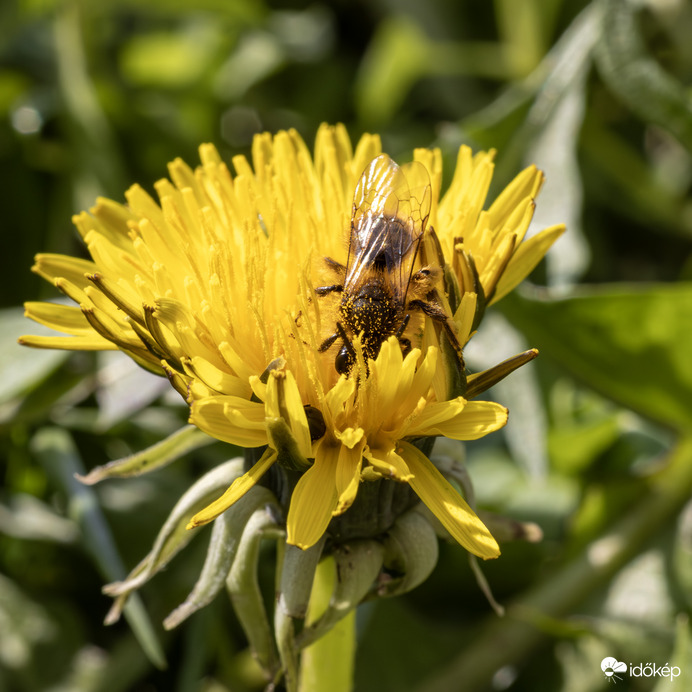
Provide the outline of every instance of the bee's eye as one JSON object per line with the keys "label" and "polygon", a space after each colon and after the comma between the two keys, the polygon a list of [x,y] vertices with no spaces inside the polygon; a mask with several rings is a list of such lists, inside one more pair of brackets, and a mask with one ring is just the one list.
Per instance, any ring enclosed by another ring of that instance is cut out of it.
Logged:
{"label": "bee's eye", "polygon": [[335,368],[339,374],[347,374],[349,371],[352,364],[351,358],[345,345],[340,350],[335,359]]}

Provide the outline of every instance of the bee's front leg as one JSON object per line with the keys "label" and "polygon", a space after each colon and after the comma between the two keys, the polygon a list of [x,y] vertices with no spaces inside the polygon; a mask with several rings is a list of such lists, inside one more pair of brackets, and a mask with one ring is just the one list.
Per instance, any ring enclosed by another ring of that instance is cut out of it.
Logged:
{"label": "bee's front leg", "polygon": [[334,292],[343,292],[344,287],[343,283],[345,279],[346,271],[346,267],[330,257],[323,257],[324,262],[335,275],[334,279],[336,279],[342,282],[318,287],[315,287],[315,292],[319,297]]}
{"label": "bee's front leg", "polygon": [[325,339],[322,343],[318,348],[318,352],[322,353],[328,350],[334,343],[339,336],[339,333],[334,333]]}

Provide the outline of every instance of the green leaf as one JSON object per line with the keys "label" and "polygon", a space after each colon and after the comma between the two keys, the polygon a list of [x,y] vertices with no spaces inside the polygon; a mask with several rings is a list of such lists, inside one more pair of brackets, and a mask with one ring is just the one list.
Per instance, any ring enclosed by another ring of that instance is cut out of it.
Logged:
{"label": "green leaf", "polygon": [[662,68],[647,52],[636,17],[635,3],[628,0],[605,0],[603,4],[605,8],[603,22],[603,40],[599,42],[596,56],[601,75],[611,89],[638,115],[646,121],[653,122],[668,130],[678,138],[682,144],[692,151],[692,100],[684,86]]}
{"label": "green leaf", "polygon": [[613,414],[605,418],[553,429],[550,433],[548,444],[549,454],[555,469],[566,474],[578,473],[589,467],[595,459],[615,442],[620,434],[620,428],[617,415]]}
{"label": "green leaf", "polygon": [[[0,389],[0,403],[6,403],[18,396],[25,394],[44,379],[60,365],[70,355],[64,351],[38,350],[20,346],[17,342],[18,337],[27,331],[27,325],[31,324],[25,319],[23,308],[11,308],[0,311],[0,352],[4,355],[0,361],[0,381],[3,385]],[[32,325],[32,331],[37,334],[54,334],[53,331],[40,325]]]}
{"label": "green leaf", "polygon": [[388,17],[382,21],[363,60],[355,89],[355,101],[359,117],[365,122],[374,125],[389,121],[398,110],[412,86],[428,69],[430,48],[426,37],[416,23],[402,17]]}
{"label": "green leaf", "polygon": [[[252,522],[252,527],[275,527],[269,508],[278,513],[279,509],[272,492],[260,486],[255,486],[215,520],[204,566],[194,588],[183,603],[167,616],[163,626],[167,629],[173,629],[195,612],[209,604],[223,587],[237,553],[247,526]],[[262,515],[253,521],[252,517],[257,514]],[[253,533],[261,534],[258,528]],[[248,569],[247,565],[243,565],[243,569]]]}
{"label": "green leaf", "polygon": [[104,587],[103,592],[117,598],[106,619],[107,625],[117,621],[123,608],[131,594],[145,584],[171,561],[199,532],[198,527],[188,530],[187,526],[192,516],[214,499],[238,477],[242,474],[243,462],[242,458],[235,458],[215,467],[195,482],[181,497],[173,508],[159,532],[150,552],[130,573],[124,581],[114,582]]}
{"label": "green leaf", "polygon": [[[74,476],[84,471],[83,464],[71,436],[61,428],[44,428],[35,435],[31,444],[32,451],[46,471],[53,479],[56,485],[64,490],[69,499],[69,513],[81,529],[85,546],[98,566],[104,577],[111,580],[121,578],[124,573],[124,567],[107,522],[100,508],[94,491],[78,482]],[[160,668],[166,667],[163,649],[149,618],[139,599],[135,598],[125,608],[125,615],[138,641],[153,664]]]}
{"label": "green leaf", "polygon": [[141,85],[156,86],[162,88],[185,88],[199,82],[208,72],[221,39],[220,28],[211,24],[196,23],[186,27],[186,31],[174,32],[152,32],[141,35],[135,35],[123,48],[121,55],[121,68],[124,76],[134,84]]}
{"label": "green leaf", "polygon": [[124,458],[112,461],[104,465],[96,467],[84,476],[78,477],[81,482],[88,485],[92,485],[107,478],[116,477],[120,478],[137,476],[159,469],[176,460],[189,452],[214,442],[215,440],[193,426],[187,425],[175,432],[165,439],[146,449]]}
{"label": "green leaf", "polygon": [[98,417],[94,424],[95,431],[105,431],[126,420],[131,420],[144,409],[164,394],[170,391],[170,383],[167,378],[143,370],[141,366],[121,351],[105,351],[97,354],[98,371],[97,376],[98,385],[95,394],[98,404]]}
{"label": "green leaf", "polygon": [[654,420],[676,429],[689,429],[692,425],[692,359],[689,352],[692,339],[692,283],[682,283],[677,285],[607,286],[584,289],[572,297],[560,299],[521,297],[516,293],[504,300],[503,309],[506,315],[544,355],[552,358],[575,376],[606,396]]}
{"label": "green leaf", "polygon": [[[498,190],[515,175],[526,155],[527,149],[542,137],[546,128],[559,117],[563,99],[579,100],[585,72],[590,68],[593,50],[599,40],[601,29],[601,6],[597,3],[591,3],[571,24],[538,67],[523,81],[512,84],[491,104],[471,115],[462,122],[463,129],[484,147],[497,147],[501,152],[495,171],[492,189]],[[574,128],[574,123],[558,123],[557,127]],[[578,111],[580,103],[573,103],[570,109]]]}
{"label": "green leaf", "polygon": [[545,36],[543,29],[543,24],[546,14],[555,15],[556,4],[554,0],[550,2],[531,0],[516,2],[512,0],[495,0],[494,4],[498,23],[498,29],[510,55],[513,76],[519,78],[526,75],[535,68],[546,51]]}
{"label": "green leaf", "polygon": [[[593,164],[604,179],[598,183],[597,195],[601,197],[603,203],[625,217],[633,220],[639,224],[646,224],[655,227],[658,232],[663,231],[689,238],[692,231],[692,223],[686,211],[687,198],[665,185],[659,177],[653,174],[648,160],[620,134],[593,114],[587,114],[581,133],[580,146],[583,158]],[[614,195],[613,188],[618,191]]]}
{"label": "green leaf", "polygon": [[692,646],[690,641],[689,616],[681,613],[676,619],[675,638],[675,643],[670,665],[671,671],[670,677],[660,679],[654,688],[654,692],[683,692],[689,689],[692,684]]}
{"label": "green leaf", "polygon": [[[458,651],[464,640],[460,622],[456,622],[452,625],[425,616],[411,607],[406,598],[380,599],[367,610],[367,624],[358,641],[354,689],[360,692],[380,692],[384,690],[413,690],[431,673],[440,669],[448,658]],[[475,688],[465,687],[464,683],[458,680],[446,690],[481,689],[481,685]],[[387,665],[391,660],[396,660],[396,665]],[[476,592],[472,598],[483,598]]]}

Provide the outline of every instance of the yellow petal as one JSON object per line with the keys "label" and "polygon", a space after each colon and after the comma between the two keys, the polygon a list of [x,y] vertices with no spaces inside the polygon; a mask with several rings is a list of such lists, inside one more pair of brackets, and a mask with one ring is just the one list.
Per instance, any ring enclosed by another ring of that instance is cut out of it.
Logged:
{"label": "yellow petal", "polygon": [[307,418],[300,393],[294,376],[291,371],[280,371],[272,370],[267,385],[265,406],[267,418],[282,418],[288,426],[295,441],[299,451],[304,458],[312,457],[312,443]]}
{"label": "yellow petal", "polygon": [[24,303],[25,316],[41,324],[57,331],[79,336],[94,336],[94,331],[79,307],[63,305],[53,303],[33,302]]}
{"label": "yellow petal", "polygon": [[18,344],[35,348],[69,350],[83,350],[88,351],[111,350],[119,350],[116,345],[97,334],[93,333],[92,335],[78,336],[71,337],[22,335],[18,340]]}
{"label": "yellow petal", "polygon": [[460,343],[463,347],[471,337],[473,324],[476,312],[477,294],[470,292],[465,292],[463,295],[453,319],[456,325]]}
{"label": "yellow petal", "polygon": [[[432,385],[437,369],[439,349],[434,346],[429,346],[424,358],[410,378],[405,378],[406,387],[402,387],[402,381],[399,382],[397,398],[399,402],[397,409],[397,415],[405,417],[418,407],[420,399],[426,397]],[[406,368],[411,358],[411,364],[415,369],[420,353],[415,349],[405,357],[404,368]]]}
{"label": "yellow petal", "polygon": [[191,529],[209,523],[231,506],[253,487],[276,460],[277,451],[268,447],[258,462],[245,474],[235,480],[222,496],[200,511],[191,518],[186,528]]}
{"label": "yellow petal", "polygon": [[406,482],[412,477],[410,469],[403,458],[397,454],[393,446],[389,448],[366,448],[364,452],[365,457],[379,476],[390,479],[402,482]]}
{"label": "yellow petal", "polygon": [[335,484],[338,497],[338,504],[333,513],[335,516],[341,514],[348,509],[355,500],[360,482],[363,453],[363,443],[361,434],[361,440],[351,448],[345,445],[341,445],[335,476]]}
{"label": "yellow petal", "polygon": [[287,520],[287,542],[302,549],[307,549],[316,543],[325,532],[338,503],[338,497],[335,484],[335,474],[341,446],[323,442],[316,447],[314,465],[300,478],[292,494]]}
{"label": "yellow petal", "polygon": [[543,184],[544,178],[544,173],[533,165],[528,167],[518,174],[502,192],[488,210],[489,223],[492,228],[501,227],[510,216],[525,197],[535,198]]}
{"label": "yellow petal", "polygon": [[250,388],[247,382],[243,382],[238,377],[231,373],[226,371],[222,371],[208,361],[198,356],[183,361],[189,367],[190,371],[212,390],[228,395],[236,396],[247,399],[250,395]]}
{"label": "yellow petal", "polygon": [[508,412],[506,408],[494,402],[480,401],[466,402],[462,397],[451,401],[429,404],[406,431],[408,437],[425,436],[443,436],[458,440],[472,440],[477,439],[504,426],[507,422]]}
{"label": "yellow petal", "polygon": [[523,279],[527,277],[544,256],[552,245],[566,229],[563,223],[545,229],[524,242],[518,247],[508,265],[497,283],[496,290],[490,304],[495,303],[514,289]]}
{"label": "yellow petal", "polygon": [[401,442],[401,453],[415,476],[408,481],[410,486],[426,505],[435,515],[449,533],[468,551],[484,559],[497,558],[501,552],[495,539],[468,504],[423,453],[411,444]]}
{"label": "yellow petal", "polygon": [[31,270],[52,283],[58,278],[64,278],[73,283],[83,288],[89,283],[85,276],[98,270],[97,265],[93,262],[86,260],[57,254],[47,253],[36,254],[34,265]]}
{"label": "yellow petal", "polygon": [[210,435],[220,440],[233,444],[245,447],[255,447],[267,444],[268,440],[266,429],[264,404],[245,400],[231,396],[217,396],[195,401],[191,404],[189,421]]}

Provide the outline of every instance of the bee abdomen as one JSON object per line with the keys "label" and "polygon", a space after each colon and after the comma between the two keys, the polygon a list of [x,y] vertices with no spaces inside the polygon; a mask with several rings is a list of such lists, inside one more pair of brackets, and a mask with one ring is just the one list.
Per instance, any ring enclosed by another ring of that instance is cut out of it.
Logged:
{"label": "bee abdomen", "polygon": [[368,286],[356,294],[348,297],[342,301],[340,311],[345,325],[352,334],[361,336],[366,357],[376,357],[383,341],[396,331],[398,312],[390,297],[380,287]]}

